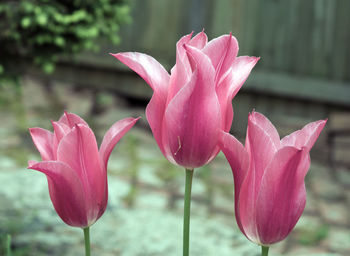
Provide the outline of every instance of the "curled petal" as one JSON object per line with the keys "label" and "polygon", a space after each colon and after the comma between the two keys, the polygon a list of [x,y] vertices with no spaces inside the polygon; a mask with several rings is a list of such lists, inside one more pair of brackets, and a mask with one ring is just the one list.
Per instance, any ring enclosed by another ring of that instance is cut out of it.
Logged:
{"label": "curled petal", "polygon": [[328,120],[321,120],[314,122],[310,123],[305,126],[300,130],[296,131],[289,135],[285,137],[281,140],[281,145],[284,146],[293,146],[299,148],[305,147],[310,151],[312,147],[316,141],[324,127],[327,121]]}
{"label": "curled petal", "polygon": [[53,161],[43,161],[45,162],[33,163],[27,168],[32,169],[42,172],[47,176],[51,200],[57,213],[66,224],[77,227],[87,227],[89,222],[86,215],[85,194],[80,180],[77,174],[67,165],[61,162]]}
{"label": "curled petal", "polygon": [[222,116],[222,126],[223,130],[227,132],[230,130],[233,118],[233,113],[232,100],[238,92],[248,77],[250,72],[260,58],[253,57],[243,56],[235,59],[231,68],[227,76],[221,80],[216,89],[216,90],[220,104]]}
{"label": "curled petal", "polygon": [[41,156],[43,161],[53,160],[54,158],[53,150],[52,146],[53,142],[53,133],[47,130],[40,128],[30,128],[29,130],[33,141]]}
{"label": "curled petal", "polygon": [[292,230],[300,217],[304,209],[306,201],[306,194],[305,190],[304,179],[310,165],[310,160],[308,150],[304,148],[300,150],[293,147],[284,147],[277,152],[274,158],[266,170],[262,180],[260,190],[257,201],[257,215],[256,220],[259,239],[262,244],[267,245],[283,240]]}
{"label": "curled petal", "polygon": [[112,125],[112,126],[106,133],[101,144],[99,152],[105,168],[107,171],[107,166],[109,157],[112,151],[115,146],[119,141],[133,126],[137,121],[140,118],[126,118],[119,121]]}
{"label": "curled petal", "polygon": [[190,168],[201,166],[207,162],[212,156],[214,150],[217,145],[220,127],[217,124],[221,122],[220,108],[216,94],[213,81],[215,72],[207,56],[195,48],[186,45],[186,49],[196,66],[190,82],[184,86],[168,105],[165,115],[165,122],[164,133],[167,132],[171,154],[178,164]]}
{"label": "curled petal", "polygon": [[146,81],[146,82],[153,90],[153,91],[158,93],[165,97],[166,97],[166,91],[168,87],[169,81],[169,75],[162,65],[152,57],[145,54],[134,52],[123,52],[125,53],[110,54],[119,60],[133,70]]}

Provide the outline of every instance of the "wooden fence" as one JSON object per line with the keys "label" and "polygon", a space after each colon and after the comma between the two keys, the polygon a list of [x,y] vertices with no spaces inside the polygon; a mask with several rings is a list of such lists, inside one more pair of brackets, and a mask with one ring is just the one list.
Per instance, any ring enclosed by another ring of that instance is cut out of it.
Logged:
{"label": "wooden fence", "polygon": [[125,51],[139,51],[153,56],[169,70],[175,62],[175,44],[180,37],[192,31],[199,32],[204,28],[210,39],[231,31],[237,38],[240,46],[239,55],[250,55],[262,57],[241,91],[234,100],[235,118],[233,129],[243,134],[247,123],[247,113],[254,108],[267,115],[286,133],[309,121],[327,117],[337,111],[349,110],[350,106],[350,0],[194,0],[131,0],[133,23],[122,28],[122,44],[118,46],[104,45],[100,54],[86,53],[75,60],[75,64],[63,63],[52,77],[56,79],[96,89],[111,90],[126,96],[144,99],[149,98],[152,92],[140,78],[107,53]]}

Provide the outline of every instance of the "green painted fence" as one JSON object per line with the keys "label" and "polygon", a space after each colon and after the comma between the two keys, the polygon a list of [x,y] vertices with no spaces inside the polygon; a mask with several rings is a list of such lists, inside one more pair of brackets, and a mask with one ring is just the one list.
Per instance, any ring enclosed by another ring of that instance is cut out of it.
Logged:
{"label": "green painted fence", "polygon": [[[159,60],[169,71],[174,63],[175,57],[175,43],[183,35],[192,31],[199,32],[204,28],[210,39],[225,33],[232,32],[238,39],[240,46],[239,55],[253,55],[262,57],[255,69],[261,73],[256,76],[253,72],[254,90],[263,91],[329,103],[350,107],[350,0],[294,0],[290,1],[282,0],[191,0],[131,0],[133,8],[133,24],[123,27],[122,32],[123,43],[119,46],[106,46],[98,57],[94,55],[84,55],[80,59],[83,63],[95,66],[115,68],[125,70],[113,58],[106,55],[107,52],[130,51],[137,51],[147,53]],[[259,81],[262,77],[264,85],[260,88]]]}
{"label": "green painted fence", "polygon": [[234,100],[235,118],[233,129],[243,134],[246,126],[247,113],[254,108],[270,117],[284,134],[300,127],[307,122],[331,116],[334,111],[350,110],[350,0],[175,0],[131,0],[133,23],[122,28],[122,44],[116,47],[105,44],[99,54],[86,53],[73,62],[63,62],[51,78],[99,90],[110,90],[129,97],[148,99],[152,93],[151,89],[135,74],[108,54],[109,52],[132,51],[143,52],[153,56],[169,70],[175,62],[175,44],[180,37],[192,31],[199,32],[204,28],[210,39],[231,31],[238,39],[240,46],[239,55],[250,55],[262,57],[241,91]]}

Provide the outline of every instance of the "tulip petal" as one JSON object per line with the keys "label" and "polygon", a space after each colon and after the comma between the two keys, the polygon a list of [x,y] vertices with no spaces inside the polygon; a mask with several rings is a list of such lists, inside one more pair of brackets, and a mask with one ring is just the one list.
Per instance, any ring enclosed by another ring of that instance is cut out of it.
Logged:
{"label": "tulip petal", "polygon": [[55,161],[43,161],[45,162],[34,163],[33,165],[29,165],[28,169],[33,169],[42,172],[47,176],[51,200],[57,213],[66,224],[77,227],[84,227],[88,226],[88,220],[86,215],[85,196],[83,187],[78,176],[69,166],[64,163]]}
{"label": "tulip petal", "polygon": [[58,122],[66,125],[71,128],[72,128],[77,124],[82,124],[88,126],[88,125],[82,118],[77,115],[73,113],[69,113],[65,111],[61,118],[60,118]]}
{"label": "tulip petal", "polygon": [[106,186],[107,174],[103,167],[103,163],[101,162],[95,137],[91,129],[84,125],[76,125],[61,141],[58,147],[57,157],[58,161],[63,162],[70,166],[79,176],[83,185],[86,195],[91,196],[87,200],[88,209],[92,209],[88,216],[97,216],[99,211],[100,213],[105,206],[104,202],[106,201]]}
{"label": "tulip petal", "polygon": [[47,130],[40,128],[30,128],[29,130],[33,141],[40,154],[43,161],[53,160],[54,158],[53,150],[52,146],[53,140],[53,133]]}
{"label": "tulip petal", "polygon": [[164,132],[168,132],[169,147],[174,159],[179,165],[191,168],[201,166],[207,162],[212,156],[214,148],[217,146],[220,127],[217,124],[221,122],[220,107],[215,91],[214,82],[214,70],[208,57],[199,50],[190,46],[185,46],[185,48],[195,64],[196,68],[189,83],[180,90],[169,104],[165,113],[165,123]]}
{"label": "tulip petal", "polygon": [[220,80],[224,78],[226,73],[231,67],[237,55],[239,47],[238,48],[238,43],[235,37],[230,34],[228,35],[224,35],[219,37],[212,40],[204,47],[203,52],[210,58],[213,65],[216,71],[215,80],[216,84],[220,84]]}
{"label": "tulip petal", "polygon": [[187,55],[184,46],[186,44],[191,40],[192,32],[191,34],[184,36],[177,42],[176,47],[176,65],[172,68],[169,83],[167,101],[167,105],[172,99],[184,85],[186,85],[190,79],[191,75],[191,69]]}
{"label": "tulip petal", "polygon": [[151,100],[148,105],[146,109],[146,116],[150,126],[155,139],[161,150],[164,155],[164,148],[162,140],[162,129],[163,119],[167,98],[167,93],[169,81],[170,76],[169,75],[162,65],[158,63],[155,59],[145,54],[138,53],[126,52],[127,53],[110,54],[115,57],[133,70],[137,73],[150,85],[154,92]]}
{"label": "tulip petal", "polygon": [[250,156],[251,165],[250,167],[254,173],[255,178],[255,182],[253,186],[255,190],[255,196],[258,193],[260,186],[261,179],[263,175],[265,169],[272,159],[280,146],[280,142],[279,135],[277,131],[271,122],[263,115],[257,112],[253,111],[248,118],[248,124],[246,140],[246,148]]}
{"label": "tulip petal", "polygon": [[[233,173],[234,181],[234,190],[235,202],[238,202],[241,186],[246,175],[249,167],[249,156],[244,147],[235,137],[228,133],[222,131],[219,143],[219,147],[223,152],[231,167]],[[240,229],[244,234],[244,230],[241,223],[240,219],[240,213],[238,207],[238,203],[235,203],[235,210],[236,220]]]}
{"label": "tulip petal", "polygon": [[296,131],[289,135],[285,137],[281,140],[281,145],[284,146],[293,146],[299,148],[305,147],[310,151],[312,147],[316,141],[324,127],[327,121],[328,120],[321,120],[314,122],[310,123],[305,126],[300,130]]}
{"label": "tulip petal", "polygon": [[162,96],[166,97],[166,93],[168,86],[170,77],[168,73],[161,64],[152,57],[145,54],[134,52],[123,52],[125,53],[111,54],[113,56],[126,65],[134,71],[145,80],[148,85],[152,88],[154,92],[160,93]]}
{"label": "tulip petal", "polygon": [[200,49],[204,48],[208,41],[207,35],[203,31],[199,33],[190,40],[189,45],[194,47],[198,49]]}
{"label": "tulip petal", "polygon": [[300,217],[304,209],[306,201],[306,195],[304,183],[304,179],[310,165],[310,160],[308,150],[304,148],[300,150],[293,147],[284,147],[277,152],[274,158],[266,170],[262,180],[260,190],[257,201],[256,209],[257,213],[256,220],[257,228],[261,244],[268,245],[283,240],[292,230]]}
{"label": "tulip petal", "polygon": [[139,118],[125,118],[113,124],[109,130],[106,133],[101,144],[99,152],[104,165],[106,171],[109,157],[112,151],[115,146],[124,135],[132,128]]}
{"label": "tulip petal", "polygon": [[69,133],[71,129],[70,128],[69,126],[62,122],[52,122],[53,128],[54,128],[53,145],[53,149],[54,159],[57,159],[57,150],[59,143],[63,137]]}
{"label": "tulip petal", "polygon": [[159,148],[165,157],[167,158],[165,150],[165,146],[167,145],[163,144],[168,142],[163,140],[164,135],[162,131],[163,122],[164,114],[166,106],[166,97],[163,97],[156,93],[154,93],[149,103],[146,108],[146,117],[152,131],[152,133],[159,147]]}
{"label": "tulip petal", "polygon": [[222,126],[224,131],[229,131],[233,120],[233,115],[232,100],[241,88],[248,77],[252,69],[255,65],[259,59],[255,57],[242,56],[235,59],[232,66],[230,71],[227,76],[223,79],[216,89],[220,104],[221,108],[221,112],[223,116],[222,121]]}

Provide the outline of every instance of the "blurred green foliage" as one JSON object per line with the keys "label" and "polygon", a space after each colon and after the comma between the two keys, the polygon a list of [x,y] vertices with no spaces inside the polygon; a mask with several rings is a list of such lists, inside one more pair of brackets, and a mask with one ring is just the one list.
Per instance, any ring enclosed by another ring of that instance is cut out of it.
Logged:
{"label": "blurred green foliage", "polygon": [[24,1],[20,0],[2,0],[0,4],[0,82],[3,80],[17,81],[20,76],[25,69],[24,65],[19,63],[19,58],[26,59],[26,63],[33,63],[39,66],[48,74],[54,72],[55,64],[61,56],[69,57],[84,50],[98,50],[97,39],[105,38],[116,44],[120,41],[119,30],[121,24],[130,21],[128,0],[28,0]]}

